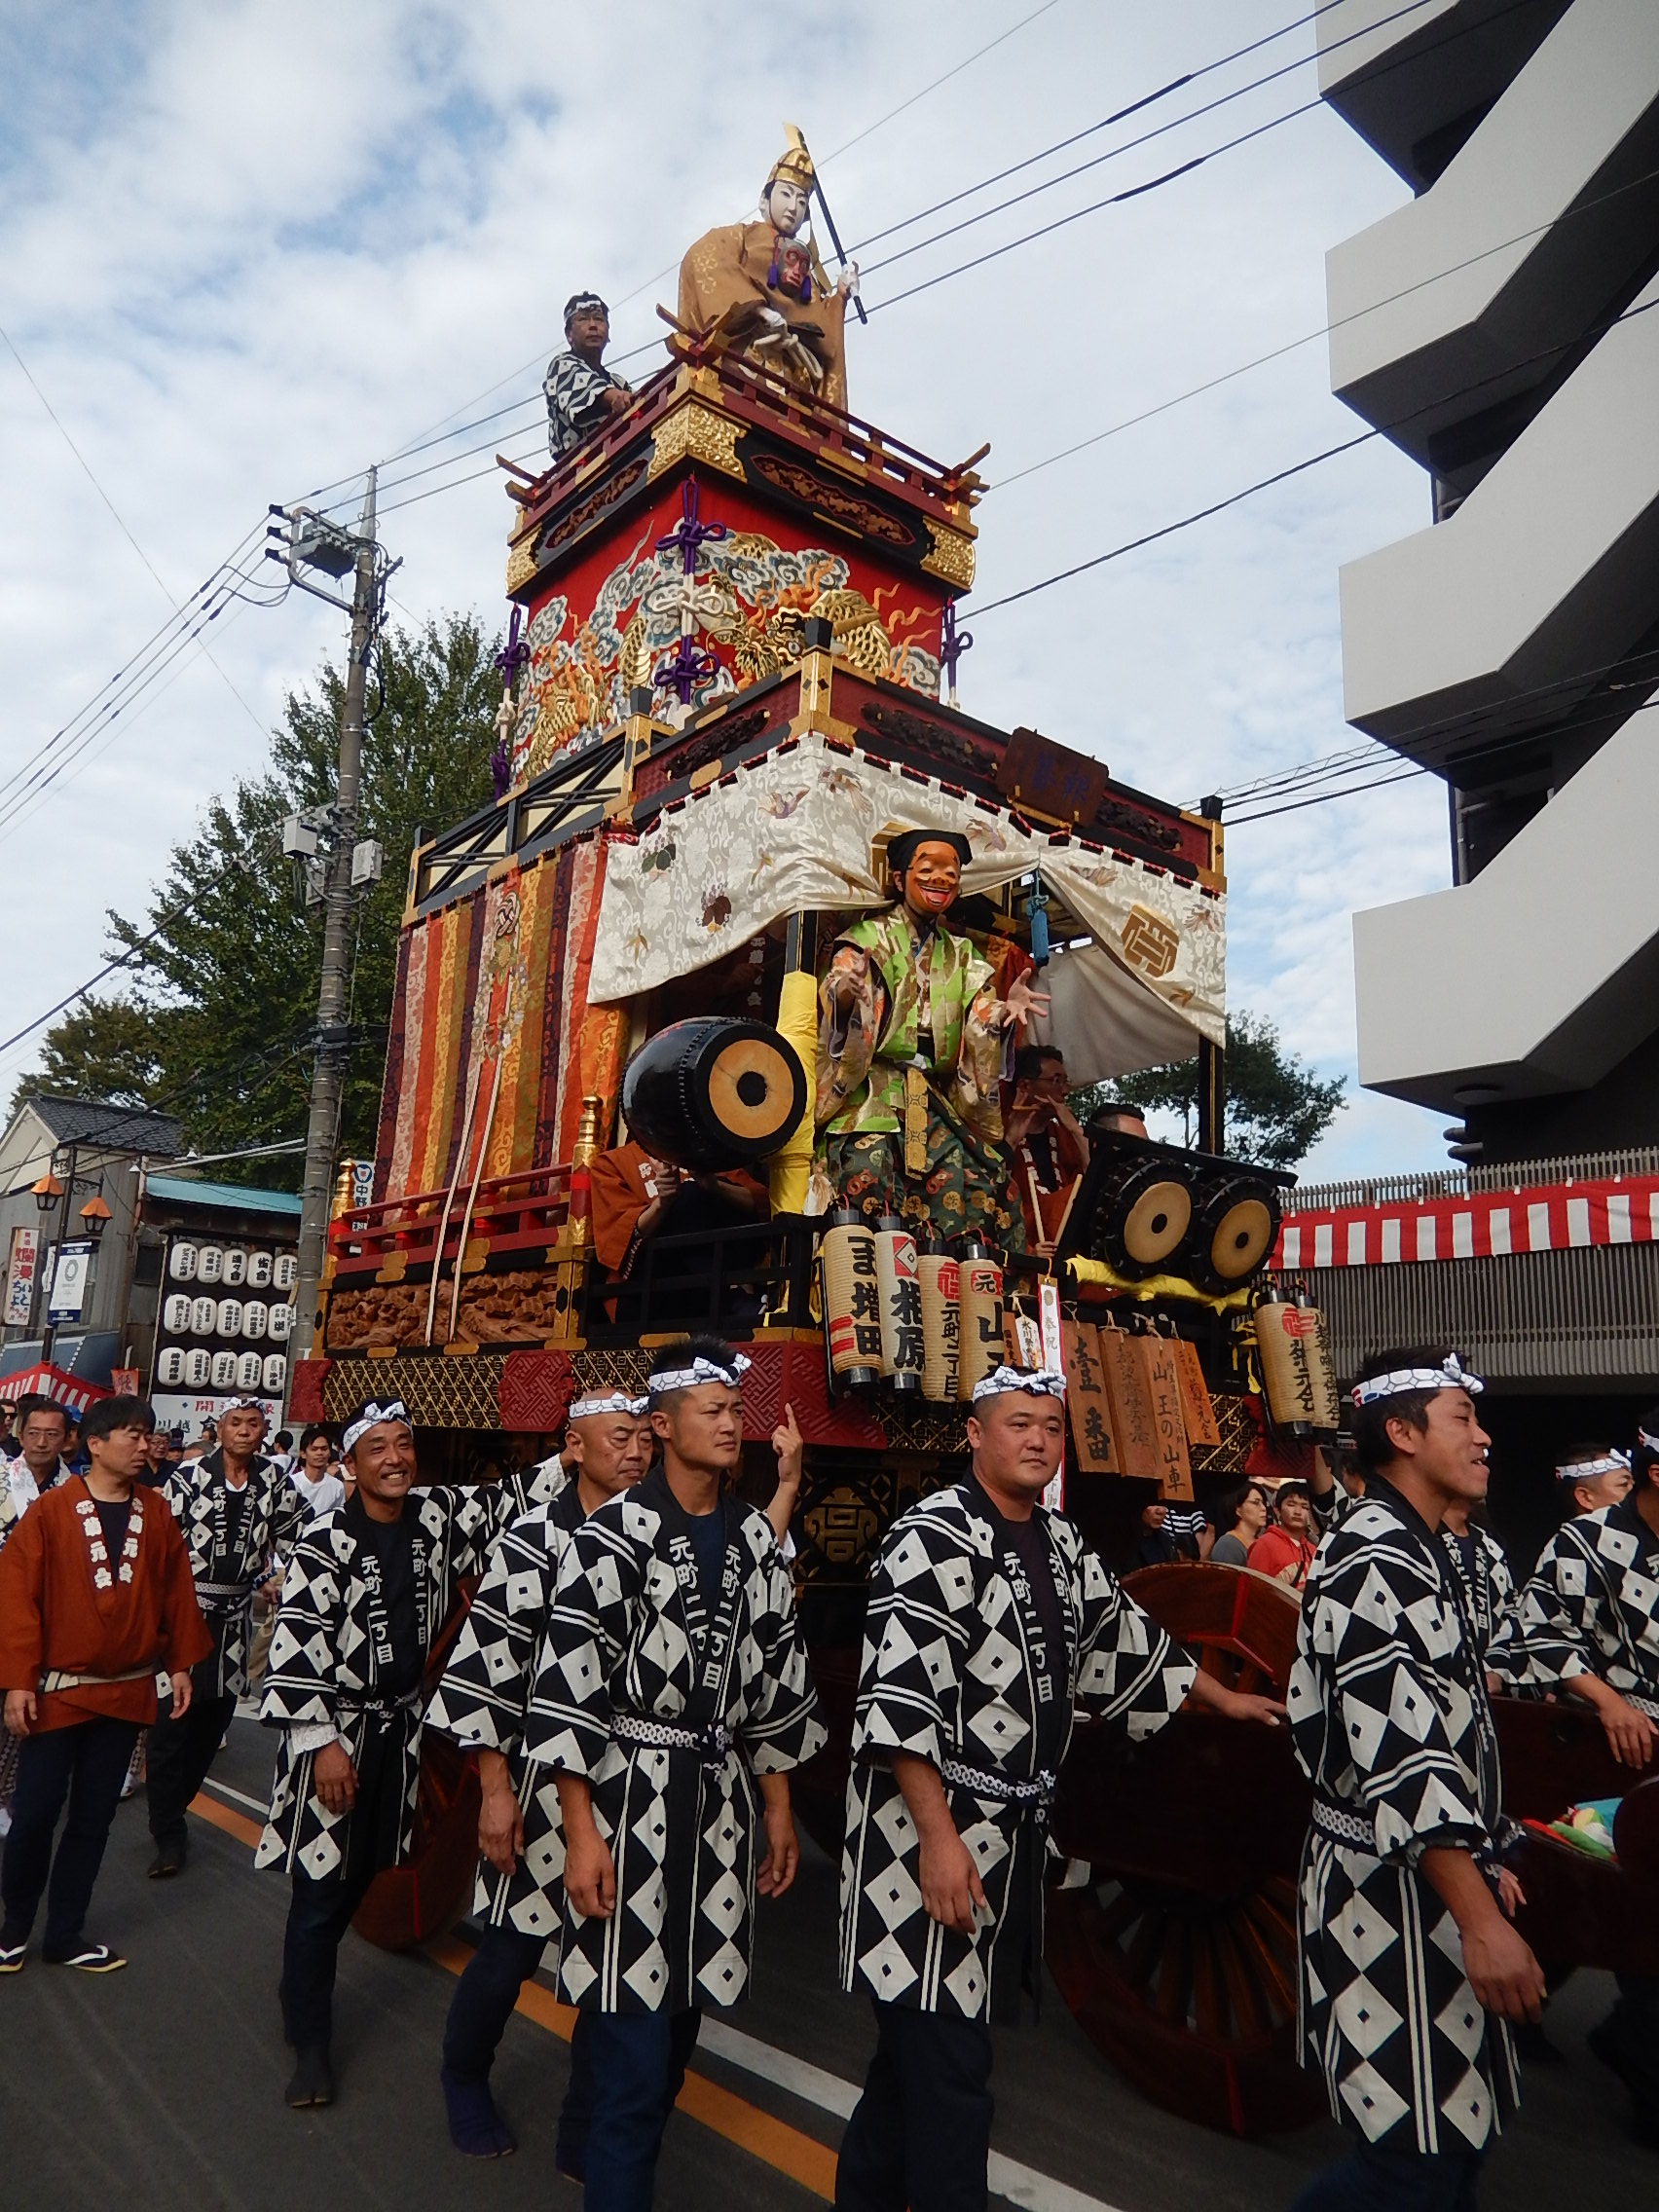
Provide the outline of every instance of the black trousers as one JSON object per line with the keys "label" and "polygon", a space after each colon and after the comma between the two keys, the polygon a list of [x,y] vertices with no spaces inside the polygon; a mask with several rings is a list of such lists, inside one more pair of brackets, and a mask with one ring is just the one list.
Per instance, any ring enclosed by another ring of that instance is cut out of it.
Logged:
{"label": "black trousers", "polygon": [[[586,2010],[588,2077],[592,2084],[588,2144],[583,2163],[585,2212],[649,2212],[654,2191],[654,2174],[664,2129],[677,2098],[702,2021],[699,2008],[680,2012],[619,2013]],[[561,2161],[570,2170],[562,2129]]]}
{"label": "black trousers", "polygon": [[[458,1984],[447,2018],[443,2048],[443,2069],[456,2080],[472,2086],[486,2084],[500,2041],[523,1985],[535,1972],[544,1953],[546,1938],[524,1935],[509,1926],[487,1927]],[[593,2012],[579,2010],[571,2042],[571,2072],[559,2120],[556,2155],[562,2169],[579,2171],[585,2162],[594,2099]],[[682,2058],[673,2089],[676,2096],[684,2068]]]}
{"label": "black trousers", "polygon": [[371,1865],[350,1873],[339,1873],[316,1881],[297,1870],[292,1877],[292,1898],[285,1931],[280,1992],[286,2040],[299,2050],[329,2046],[332,2030],[332,2004],[340,1944],[377,1870]]}
{"label": "black trousers", "polygon": [[1474,2212],[1477,2182],[1485,2152],[1449,2153],[1429,2155],[1361,2144],[1350,2157],[1315,2179],[1297,2198],[1291,2212]]}
{"label": "black trousers", "polygon": [[981,2212],[987,2201],[987,2166],[994,2103],[989,2087],[992,2060],[991,2033],[987,2023],[873,2001],[879,2038],[861,2098],[848,2123],[839,2155],[834,2201],[839,2212]]}
{"label": "black trousers", "polygon": [[188,1843],[186,1809],[199,1791],[236,1710],[236,1696],[216,1690],[217,1655],[199,1664],[192,1672],[192,1702],[182,1718],[159,1717],[150,1732],[147,1759],[147,1801],[150,1830],[157,1843]]}
{"label": "black trousers", "polygon": [[[30,1932],[43,1892],[49,1896],[44,1946],[48,1957],[73,1949],[79,1939],[139,1728],[136,1723],[101,1716],[27,1736],[20,1745],[11,1822],[0,1876],[7,1940],[19,1943]],[[67,1797],[69,1814],[54,1860],[52,1839]]]}
{"label": "black trousers", "polygon": [[1615,1977],[1620,1996],[1598,2033],[1598,2043],[1604,2040],[1619,2053],[1622,2073],[1644,2126],[1659,2132],[1659,1977],[1621,1972]]}

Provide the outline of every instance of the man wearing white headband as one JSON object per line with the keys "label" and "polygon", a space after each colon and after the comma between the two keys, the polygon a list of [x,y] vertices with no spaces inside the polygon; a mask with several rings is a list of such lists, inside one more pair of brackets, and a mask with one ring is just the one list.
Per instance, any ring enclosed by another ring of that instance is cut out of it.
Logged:
{"label": "man wearing white headband", "polygon": [[716,1340],[692,1338],[657,1350],[649,1376],[649,1419],[663,1455],[659,1468],[587,1518],[567,1541],[525,1725],[522,1754],[558,1792],[566,1849],[560,1995],[582,2009],[595,2087],[584,2180],[591,2212],[648,2206],[661,2136],[704,2005],[730,2006],[746,1994],[753,1962],[755,1895],[781,1896],[799,1863],[787,1775],[826,1741],[795,1611],[793,1585],[771,1525],[725,1484],[742,1449],[745,1357]]}
{"label": "man wearing white headband", "polygon": [[1622,1503],[1634,1488],[1631,1455],[1595,1442],[1581,1442],[1568,1447],[1554,1470],[1566,1516],[1590,1514]]}
{"label": "man wearing white headband", "polygon": [[412,1501],[417,1466],[414,1430],[402,1402],[365,1403],[346,1422],[341,1453],[356,1486],[347,1504],[308,1524],[290,1558],[271,1642],[260,1718],[282,1731],[269,1819],[256,1852],[255,1866],[283,1866],[293,1877],[280,1991],[286,2038],[297,2055],[285,2101],[297,2109],[332,2103],[332,1995],[340,1941],[376,1872],[406,1861],[412,1846],[423,1725],[423,1677],[427,1652],[457,1599],[461,1579],[481,1573],[490,1547],[503,1527],[559,1487],[532,1472],[488,1485],[424,1487]]}
{"label": "man wearing white headband", "polygon": [[201,1609],[214,1637],[214,1651],[193,1673],[193,1696],[182,1714],[168,1709],[150,1730],[147,1753],[147,1811],[156,1853],[148,1871],[153,1878],[175,1877],[186,1866],[189,1838],[186,1809],[197,1794],[248,1685],[254,1595],[286,1560],[307,1523],[306,1506],[281,1468],[261,1451],[267,1420],[263,1400],[251,1396],[229,1403],[220,1414],[218,1444],[200,1458],[174,1469],[162,1492],[183,1533]]}
{"label": "man wearing white headband", "polygon": [[[580,1396],[568,1409],[559,1462],[557,1495],[514,1522],[496,1538],[481,1581],[426,1715],[427,1723],[476,1751],[482,1793],[474,1915],[485,1931],[455,1993],[446,2028],[442,2079],[453,2143],[467,2157],[501,2157],[515,2150],[514,2138],[495,2108],[488,2080],[497,2049],[523,1984],[536,1970],[550,1941],[556,1945],[562,1918],[564,1855],[556,1784],[544,1769],[527,1766],[521,1748],[535,1656],[545,1632],[559,1565],[570,1537],[588,1515],[637,1483],[650,1465],[651,1440],[645,1397],[615,1390]],[[585,2013],[572,2038],[570,2084],[560,2120],[556,2158],[559,2170],[580,2183],[593,2081]]]}
{"label": "man wearing white headband", "polygon": [[1508,2023],[1539,2018],[1545,1984],[1537,1962],[1510,1920],[1519,1892],[1496,1855],[1504,1833],[1499,1764],[1481,1642],[1462,1579],[1440,1533],[1450,1508],[1485,1497],[1489,1440],[1476,1416],[1481,1383],[1452,1352],[1406,1348],[1368,1359],[1353,1391],[1352,1432],[1366,1492],[1323,1537],[1308,1580],[1288,1698],[1296,1756],[1313,1785],[1313,1818],[1303,1860],[1298,1911],[1304,2066],[1323,2076],[1335,2118],[1359,2138],[1352,2157],[1305,2191],[1294,2212],[1328,2212],[1359,2202],[1390,2208],[1472,2207],[1479,2162],[1518,2100],[1519,2075]]}
{"label": "man wearing white headband", "polygon": [[1017,2018],[1022,1988],[1036,1997],[1042,1961],[1044,1870],[1049,1805],[1079,1708],[1140,1740],[1158,1731],[1188,1700],[1235,1717],[1276,1722],[1282,1709],[1228,1691],[1208,1677],[1125,1594],[1072,1522],[1039,1504],[1065,1450],[1064,1380],[1056,1372],[1002,1366],[976,1384],[968,1425],[972,1475],[920,1500],[888,1529],[871,1576],[854,1731],[841,1891],[842,1986],[872,2000],[879,2045],[841,2146],[834,2201],[842,2212],[945,2212],[985,2202],[992,2101],[990,2021]]}
{"label": "man wearing white headband", "polygon": [[[1594,1707],[1615,1758],[1631,1771],[1632,1784],[1652,1770],[1659,1742],[1659,1405],[1641,1417],[1629,1471],[1634,1484],[1620,1500],[1567,1519],[1542,1553],[1523,1596],[1523,1627],[1536,1680]],[[1589,2036],[1590,2048],[1622,2080],[1632,2096],[1638,2139],[1659,2149],[1659,1977],[1620,1972],[1614,2010]]]}

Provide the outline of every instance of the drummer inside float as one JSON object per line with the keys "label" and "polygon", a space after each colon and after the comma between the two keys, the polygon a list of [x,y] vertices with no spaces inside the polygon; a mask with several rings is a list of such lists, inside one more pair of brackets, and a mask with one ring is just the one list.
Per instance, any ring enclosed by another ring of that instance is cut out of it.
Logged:
{"label": "drummer inside float", "polygon": [[960,832],[910,830],[891,840],[886,861],[897,903],[852,923],[836,940],[821,988],[815,1118],[820,1132],[817,1163],[837,1206],[859,1211],[872,1223],[894,1214],[939,1240],[977,1235],[1005,1251],[1024,1249],[1024,1221],[1003,1138],[1000,1086],[1012,1078],[1022,1025],[1051,1003],[1020,975],[998,997],[993,965],[970,938],[946,927],[972,847]]}

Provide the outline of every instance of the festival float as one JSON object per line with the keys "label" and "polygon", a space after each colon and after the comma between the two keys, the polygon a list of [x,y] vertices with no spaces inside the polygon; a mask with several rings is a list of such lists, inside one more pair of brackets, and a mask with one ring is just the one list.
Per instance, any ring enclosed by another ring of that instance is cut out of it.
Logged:
{"label": "festival float", "polygon": [[[974,1380],[1005,1353],[1063,1365],[1069,1382],[1064,1507],[1114,1557],[1148,1501],[1212,1500],[1246,1472],[1295,1473],[1337,1427],[1337,1390],[1319,1313],[1267,1276],[1286,1177],[1227,1158],[1221,1142],[1227,895],[1221,822],[1127,786],[1083,742],[989,726],[956,705],[985,450],[947,466],[848,410],[843,324],[850,297],[800,234],[817,179],[795,131],[752,223],[710,233],[686,253],[662,368],[535,477],[506,462],[508,627],[495,802],[413,852],[372,1180],[347,1162],[324,1274],[320,1349],[295,1369],[292,1417],[339,1421],[363,1397],[400,1396],[416,1421],[427,1479],[475,1479],[554,1451],[572,1395],[644,1384],[649,1346],[702,1328],[744,1347],[745,1483],[769,1495],[772,1429],[792,1405],[808,1448],[794,1534],[797,1594],[832,1744],[797,1780],[802,1823],[836,1849],[867,1564],[893,1516],[953,1472]],[[1079,2022],[1151,2097],[1210,2123],[1250,2133],[1312,2118],[1322,2098],[1295,2067],[1294,1877],[1309,1803],[1287,1741],[1190,1715],[1137,1751],[1078,1731],[1053,1820],[1070,1869],[1051,1915],[1050,1965]],[[998,1119],[1013,1003],[1079,1088],[1198,1054],[1201,1112],[1197,1150],[1107,1133],[1071,1189],[1028,1253]],[[888,858],[914,836],[960,855],[960,884],[937,923],[960,950],[965,996],[904,1065],[849,1062],[845,1031],[897,1020],[906,990]],[[1291,1593],[1236,1569],[1192,1566],[1144,1570],[1135,1595],[1228,1680],[1283,1690],[1297,1619]],[[359,1925],[388,1943],[430,1934],[464,1896],[473,1863],[476,1787],[456,1748],[429,1737],[417,1861],[377,1883]],[[633,1238],[619,1265],[595,1252],[595,1183],[624,1146],[691,1179],[745,1178],[765,1204],[716,1225]],[[1576,1714],[1543,1723],[1527,1809],[1548,1817],[1605,1779]],[[873,1066],[887,1089],[887,1176],[857,1167]]]}

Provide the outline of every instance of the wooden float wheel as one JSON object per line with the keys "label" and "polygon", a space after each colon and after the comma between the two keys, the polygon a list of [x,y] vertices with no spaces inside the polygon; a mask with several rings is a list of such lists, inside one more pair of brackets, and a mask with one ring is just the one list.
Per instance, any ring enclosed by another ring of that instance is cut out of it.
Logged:
{"label": "wooden float wheel", "polygon": [[[481,1791],[474,1756],[451,1739],[431,1731],[424,1732],[412,1853],[406,1863],[376,1875],[351,1923],[364,1939],[388,1950],[408,1949],[443,1932],[462,1912],[470,1899],[477,1861]],[[428,1692],[434,1687],[471,1602],[476,1582],[467,1580],[428,1655],[424,1681]]]}
{"label": "wooden float wheel", "polygon": [[1124,1587],[1155,1621],[1188,1648],[1203,1671],[1233,1690],[1282,1698],[1288,1686],[1300,1615],[1300,1600],[1286,1585],[1241,1568],[1184,1560],[1139,1569],[1124,1577]]}
{"label": "wooden float wheel", "polygon": [[1293,1882],[1276,1876],[1236,1897],[1223,1898],[1103,1874],[1084,1887],[1057,1892],[1050,1901],[1046,1958],[1060,1993],[1085,2033],[1150,2101],[1190,2120],[1245,2138],[1307,2125],[1326,2109],[1322,2085],[1296,2065],[1296,1907]]}

